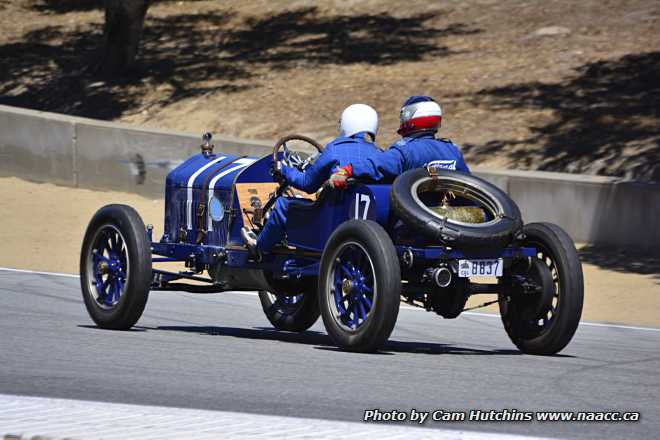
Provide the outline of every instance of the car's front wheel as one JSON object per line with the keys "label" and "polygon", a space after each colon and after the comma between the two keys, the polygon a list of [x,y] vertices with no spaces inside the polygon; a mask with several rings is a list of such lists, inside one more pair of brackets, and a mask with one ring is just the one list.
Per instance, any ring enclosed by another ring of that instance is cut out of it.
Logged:
{"label": "car's front wheel", "polygon": [[401,280],[399,261],[392,241],[383,228],[375,222],[367,220],[349,220],[336,229],[327,242],[322,258],[319,282],[319,297],[322,318],[328,334],[339,347],[352,351],[368,352],[376,350],[384,345],[393,330],[398,315],[400,298]]}
{"label": "car's front wheel", "polygon": [[89,315],[99,327],[109,329],[128,329],[138,321],[144,310],[149,295],[152,271],[152,263],[150,245],[146,235],[144,223],[137,212],[131,207],[123,205],[108,205],[98,210],[88,225],[82,245],[80,261],[80,279],[83,299]]}

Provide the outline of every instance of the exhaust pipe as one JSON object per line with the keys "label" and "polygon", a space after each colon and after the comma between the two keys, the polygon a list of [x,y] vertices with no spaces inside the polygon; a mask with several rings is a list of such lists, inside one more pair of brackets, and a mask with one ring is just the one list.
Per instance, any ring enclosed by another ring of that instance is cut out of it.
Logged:
{"label": "exhaust pipe", "polygon": [[434,269],[432,273],[432,277],[437,286],[444,288],[450,285],[452,280],[452,272],[445,266]]}

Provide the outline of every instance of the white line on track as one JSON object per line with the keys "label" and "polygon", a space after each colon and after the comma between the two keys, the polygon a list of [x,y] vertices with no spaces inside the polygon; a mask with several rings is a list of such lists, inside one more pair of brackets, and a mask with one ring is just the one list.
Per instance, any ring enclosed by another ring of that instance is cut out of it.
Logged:
{"label": "white line on track", "polygon": [[[581,321],[579,326],[610,328],[654,332],[660,332],[660,328],[646,327],[604,323],[590,322]],[[55,276],[73,278],[79,278],[79,275],[53,272],[49,272],[28,270],[2,267],[0,267],[0,271],[20,273]],[[462,315],[466,315],[480,317],[495,318],[499,319],[501,317],[497,314],[481,312],[463,312]],[[426,311],[423,308],[401,305],[401,309],[416,311]],[[233,291],[224,293],[243,295],[255,295],[257,292],[250,292]]]}
{"label": "white line on track", "polygon": [[63,277],[74,278],[80,278],[79,275],[70,274],[53,272],[48,272],[28,270],[18,269],[12,268],[0,267],[0,271],[31,274],[46,275]]}
{"label": "white line on track", "polygon": [[[609,328],[615,328],[631,330],[647,331],[654,332],[660,332],[660,328],[646,327],[634,326],[619,324],[600,323],[594,322],[589,322],[581,321],[579,325],[582,326],[598,327]],[[500,319],[500,315],[491,313],[481,312],[468,312],[470,311],[461,313],[461,315],[466,315],[480,317],[493,318]],[[425,311],[425,309],[417,307],[403,306],[402,304],[401,308],[410,310],[415,311]]]}
{"label": "white line on track", "polygon": [[[103,439],[107,440],[188,439],[299,438],[331,439],[356,438],[401,439],[406,438],[460,440],[526,440],[538,437],[439,429],[433,429],[429,420],[424,428],[407,425],[338,421],[220,411],[148,406],[0,394],[0,436],[19,435],[26,439],[44,436],[48,438],[79,438],[87,440]],[[356,414],[356,418],[361,418],[363,414]]]}

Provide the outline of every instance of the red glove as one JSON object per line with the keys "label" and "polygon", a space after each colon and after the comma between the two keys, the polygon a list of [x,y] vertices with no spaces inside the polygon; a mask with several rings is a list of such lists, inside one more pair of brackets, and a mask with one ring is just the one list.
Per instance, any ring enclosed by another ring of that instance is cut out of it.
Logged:
{"label": "red glove", "polygon": [[347,181],[352,175],[352,166],[353,165],[349,164],[343,167],[339,167],[330,177],[329,182],[332,187],[336,189],[345,189],[347,186]]}

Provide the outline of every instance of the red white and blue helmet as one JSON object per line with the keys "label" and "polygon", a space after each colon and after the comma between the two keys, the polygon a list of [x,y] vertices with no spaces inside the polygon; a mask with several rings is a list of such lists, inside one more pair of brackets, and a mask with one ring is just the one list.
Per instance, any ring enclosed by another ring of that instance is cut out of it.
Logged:
{"label": "red white and blue helmet", "polygon": [[442,113],[441,106],[430,97],[426,96],[410,96],[404,103],[400,111],[400,129],[396,132],[402,136],[406,136],[417,132],[430,131],[436,132],[441,127]]}

